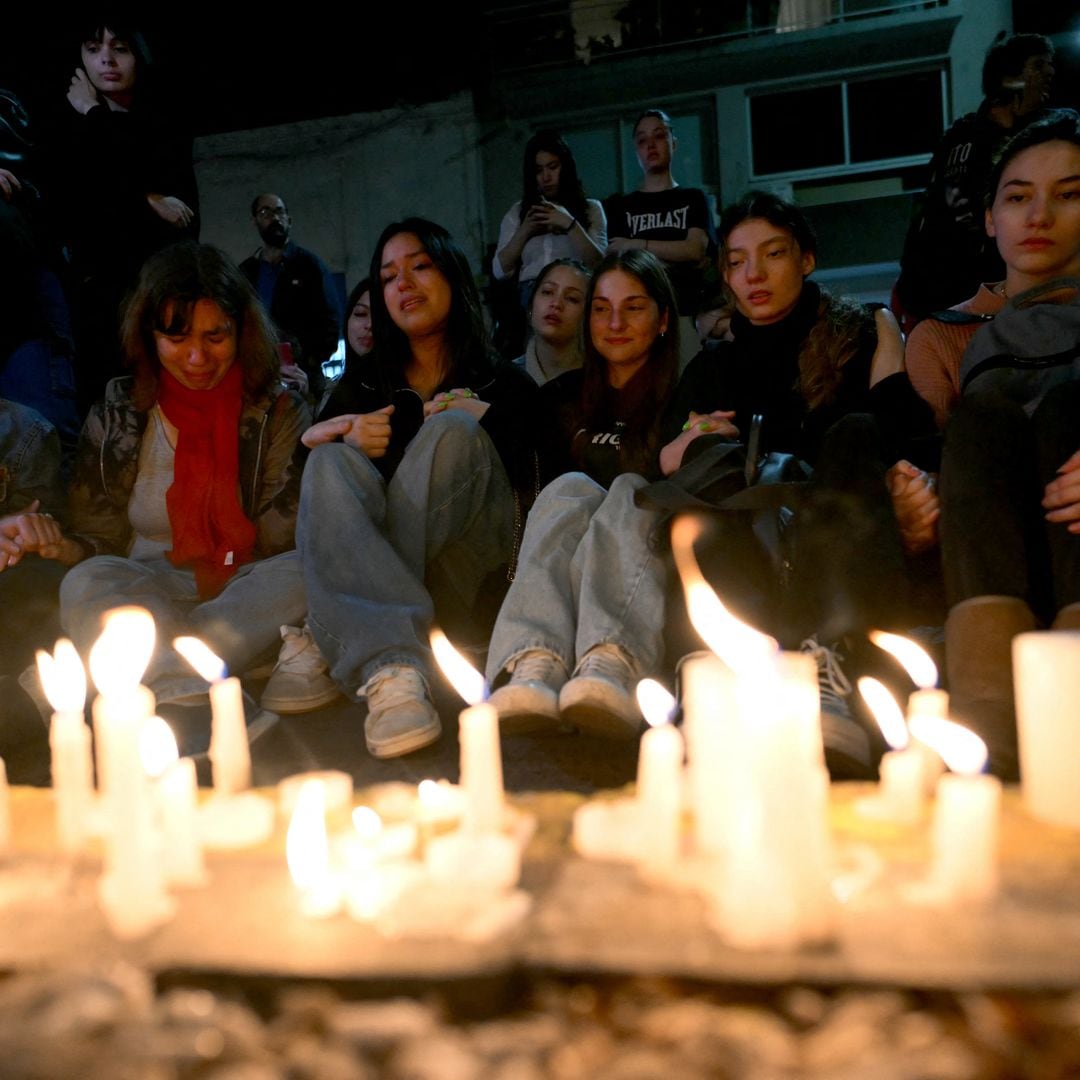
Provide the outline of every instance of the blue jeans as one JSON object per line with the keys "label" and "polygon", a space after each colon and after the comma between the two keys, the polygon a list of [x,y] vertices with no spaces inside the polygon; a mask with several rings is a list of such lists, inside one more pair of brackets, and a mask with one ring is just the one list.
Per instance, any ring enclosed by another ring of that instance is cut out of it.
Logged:
{"label": "blue jeans", "polygon": [[155,618],[157,646],[144,680],[163,703],[206,692],[206,684],[170,646],[175,636],[189,634],[199,637],[225,661],[231,673],[239,674],[280,643],[280,625],[302,623],[306,608],[298,556],[293,551],[242,565],[217,597],[200,602],[193,572],[175,567],[165,559],[136,560],[113,556],[96,556],[73,567],[60,584],[61,622],[84,657],[101,630],[101,615],[116,606],[134,604],[147,608]]}
{"label": "blue jeans", "polygon": [[427,420],[410,443],[398,468],[387,483],[366,454],[344,443],[328,443],[313,450],[304,470],[297,535],[309,605],[309,625],[336,682],[353,695],[377,670],[393,664],[412,665],[425,673],[430,659],[428,632],[436,611],[442,620],[475,612],[485,596],[505,575],[513,540],[514,499],[509,480],[493,443],[471,415],[451,410]]}
{"label": "blue jeans", "polygon": [[543,490],[531,510],[520,553],[517,572],[498,617],[489,650],[488,677],[492,685],[511,662],[527,651],[540,648],[558,656],[570,673],[591,647],[609,642],[626,650],[640,674],[657,670],[663,653],[665,594],[672,570],[667,555],[653,553],[648,540],[658,517],[654,512],[634,506],[634,494],[648,482],[634,473],[617,476],[609,492],[582,473],[569,473],[557,478]]}

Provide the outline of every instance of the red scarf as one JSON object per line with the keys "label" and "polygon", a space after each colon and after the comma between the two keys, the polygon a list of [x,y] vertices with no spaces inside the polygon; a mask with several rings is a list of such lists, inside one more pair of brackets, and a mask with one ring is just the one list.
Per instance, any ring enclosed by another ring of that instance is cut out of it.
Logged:
{"label": "red scarf", "polygon": [[174,480],[165,497],[174,546],[167,556],[174,566],[193,565],[200,597],[206,599],[218,594],[239,567],[252,559],[256,534],[255,525],[245,516],[239,500],[239,423],[242,410],[243,371],[235,362],[218,385],[209,391],[186,388],[172,375],[162,369],[157,405],[178,431],[174,463]]}

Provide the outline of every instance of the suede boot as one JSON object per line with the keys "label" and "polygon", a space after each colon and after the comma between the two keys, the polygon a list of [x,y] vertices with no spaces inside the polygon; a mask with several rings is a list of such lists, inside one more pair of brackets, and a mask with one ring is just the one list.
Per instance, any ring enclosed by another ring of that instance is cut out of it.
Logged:
{"label": "suede boot", "polygon": [[1052,625],[1052,630],[1080,630],[1080,601],[1069,605],[1059,611]]}
{"label": "suede boot", "polygon": [[1019,773],[1017,736],[1011,658],[1012,637],[1036,629],[1036,620],[1026,602],[1014,597],[991,595],[972,598],[955,605],[949,612],[946,623],[946,657],[950,698],[950,712],[954,719],[975,731],[987,744],[990,771],[1005,780],[1017,780]]}

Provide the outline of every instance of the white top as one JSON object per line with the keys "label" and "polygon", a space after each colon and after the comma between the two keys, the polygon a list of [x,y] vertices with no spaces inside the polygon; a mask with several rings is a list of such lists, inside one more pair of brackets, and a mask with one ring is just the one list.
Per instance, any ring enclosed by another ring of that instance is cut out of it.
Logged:
{"label": "white top", "polygon": [[[525,244],[522,252],[519,282],[527,282],[535,279],[547,264],[557,259],[580,257],[568,234],[544,233],[531,237]],[[520,214],[521,202],[516,201],[502,220],[497,247],[492,269],[495,279],[502,280],[513,277],[513,271],[508,273],[502,267],[499,254],[507,245],[520,224]],[[598,200],[586,199],[588,221],[584,222],[588,235],[595,241],[601,253],[607,248],[607,221],[602,205]]]}

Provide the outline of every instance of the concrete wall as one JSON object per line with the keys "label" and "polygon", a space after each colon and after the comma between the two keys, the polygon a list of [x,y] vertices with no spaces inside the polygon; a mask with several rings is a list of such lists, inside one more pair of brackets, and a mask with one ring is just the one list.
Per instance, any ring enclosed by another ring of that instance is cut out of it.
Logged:
{"label": "concrete wall", "polygon": [[486,229],[476,125],[471,97],[463,94],[451,100],[369,114],[361,114],[204,137],[196,141],[195,159],[203,216],[202,239],[220,246],[238,260],[250,254],[260,243],[248,209],[254,195],[270,190],[285,199],[293,221],[292,239],[319,254],[333,271],[343,274],[348,288],[367,273],[374,244],[386,223],[415,213],[443,224],[461,242],[478,273]]}

